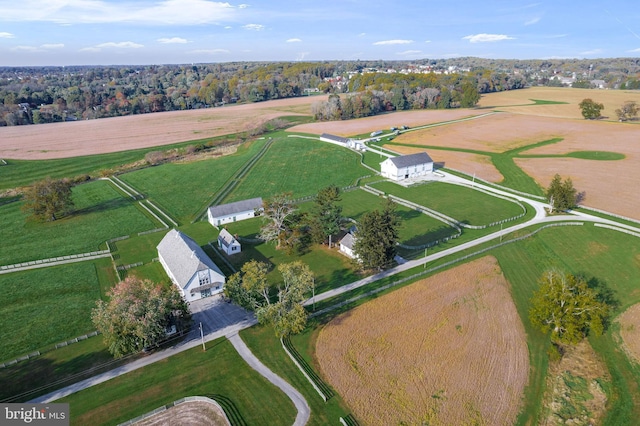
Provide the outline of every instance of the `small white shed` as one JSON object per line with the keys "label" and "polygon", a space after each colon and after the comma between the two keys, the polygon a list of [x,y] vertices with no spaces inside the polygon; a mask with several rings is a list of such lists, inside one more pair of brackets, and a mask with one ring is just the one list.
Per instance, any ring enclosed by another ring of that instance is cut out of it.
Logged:
{"label": "small white shed", "polygon": [[221,225],[255,217],[262,210],[263,206],[262,198],[259,197],[211,207],[207,211],[208,220],[213,226],[217,227]]}
{"label": "small white shed", "polygon": [[224,251],[227,255],[231,255],[236,254],[241,252],[241,245],[239,241],[230,233],[226,229],[222,229],[219,234],[217,239],[219,248]]}

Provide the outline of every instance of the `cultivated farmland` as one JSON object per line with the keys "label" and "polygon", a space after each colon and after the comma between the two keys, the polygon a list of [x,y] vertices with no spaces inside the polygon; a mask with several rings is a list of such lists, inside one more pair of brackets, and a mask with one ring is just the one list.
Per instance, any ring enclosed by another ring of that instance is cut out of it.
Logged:
{"label": "cultivated farmland", "polygon": [[623,342],[623,345],[629,355],[635,362],[640,363],[640,304],[635,304],[629,308],[622,314],[619,316],[618,320],[620,328],[619,332]]}
{"label": "cultivated farmland", "polygon": [[177,111],[80,121],[27,126],[13,126],[0,128],[0,158],[15,159],[53,159],[122,151],[159,146],[235,133],[252,129],[273,118],[295,115],[310,115],[310,105],[325,97],[299,97],[252,104],[236,105],[215,108],[181,111]]}
{"label": "cultivated farmland", "polygon": [[423,280],[367,303],[335,318],[322,329],[318,337],[316,351],[323,375],[334,386],[364,423],[373,425],[437,423],[458,424],[472,423],[498,425],[514,424],[528,375],[528,354],[524,330],[511,297],[509,288],[494,258],[486,257]]}

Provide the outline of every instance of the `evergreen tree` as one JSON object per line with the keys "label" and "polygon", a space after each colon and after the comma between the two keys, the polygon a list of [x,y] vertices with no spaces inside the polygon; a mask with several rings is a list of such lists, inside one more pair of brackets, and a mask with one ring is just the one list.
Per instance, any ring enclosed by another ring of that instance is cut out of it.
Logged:
{"label": "evergreen tree", "polygon": [[355,235],[354,252],[359,262],[364,269],[383,269],[389,267],[393,263],[396,252],[396,245],[398,237],[399,220],[395,213],[394,203],[388,200],[382,211],[376,210],[363,214],[357,226],[357,231]]}
{"label": "evergreen tree", "polygon": [[336,185],[332,185],[319,191],[315,200],[312,212],[312,221],[311,225],[314,241],[318,243],[322,243],[331,235],[337,234],[340,230],[340,223],[342,216],[342,207],[338,204],[341,200],[340,195],[340,190]]}

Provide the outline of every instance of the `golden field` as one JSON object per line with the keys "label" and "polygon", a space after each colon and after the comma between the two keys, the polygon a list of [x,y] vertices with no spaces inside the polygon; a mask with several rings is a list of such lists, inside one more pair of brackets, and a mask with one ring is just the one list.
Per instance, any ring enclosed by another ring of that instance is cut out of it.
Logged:
{"label": "golden field", "polygon": [[347,402],[357,418],[367,425],[415,424],[467,424],[512,425],[516,419],[529,371],[529,359],[524,329],[511,298],[509,287],[494,257],[485,257],[428,278],[371,301],[335,318],[320,331],[316,344],[316,354],[322,374]]}

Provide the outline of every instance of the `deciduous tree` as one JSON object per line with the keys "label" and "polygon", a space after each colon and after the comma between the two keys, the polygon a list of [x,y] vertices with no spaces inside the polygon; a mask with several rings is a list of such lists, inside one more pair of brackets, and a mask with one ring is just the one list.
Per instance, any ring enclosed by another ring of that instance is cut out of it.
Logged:
{"label": "deciduous tree", "polygon": [[540,286],[531,299],[531,308],[529,312],[529,317],[533,325],[546,333],[550,333],[552,342],[563,344],[575,344],[591,333],[598,335],[603,334],[605,322],[609,314],[609,306],[600,300],[598,293],[589,287],[584,279],[556,271],[546,271],[540,279]]}
{"label": "deciduous tree", "polygon": [[638,112],[638,107],[636,101],[627,101],[620,109],[616,109],[615,112],[618,117],[619,121],[625,121],[632,120],[637,118]]}
{"label": "deciduous tree", "polygon": [[115,286],[108,294],[109,301],[98,301],[92,312],[92,320],[95,326],[102,335],[109,350],[115,357],[121,357],[128,354],[138,352],[145,348],[155,346],[167,337],[167,328],[172,325],[181,330],[189,324],[191,317],[187,304],[174,286],[167,286],[130,276]]}
{"label": "deciduous tree", "polygon": [[[569,178],[563,181],[559,174],[556,174],[552,180],[546,192],[546,196],[549,201],[552,212],[559,211],[563,211],[575,207],[578,201],[578,196],[577,191],[574,187],[571,179]],[[580,194],[581,197],[584,197],[584,194]]]}
{"label": "deciduous tree", "polygon": [[354,246],[354,252],[358,261],[364,269],[383,269],[389,267],[392,263],[396,254],[396,244],[399,236],[398,231],[400,222],[395,212],[395,204],[388,199],[382,211],[376,210],[363,214],[358,223]]}
{"label": "deciduous tree", "polygon": [[273,325],[277,336],[281,337],[298,333],[304,329],[307,319],[307,313],[301,304],[312,287],[314,282],[314,275],[306,264],[300,261],[278,265],[278,271],[282,274],[282,279],[274,289],[270,287],[267,279],[268,265],[263,262],[252,260],[244,264],[241,271],[230,277],[225,286],[225,294],[237,303],[246,308],[255,311],[259,323]]}
{"label": "deciduous tree", "polygon": [[584,118],[587,119],[591,119],[591,120],[600,118],[601,112],[604,108],[604,106],[602,103],[598,103],[589,98],[587,98],[580,102],[579,107]]}
{"label": "deciduous tree", "polygon": [[263,200],[263,220],[265,222],[260,231],[260,238],[266,241],[280,241],[281,234],[288,229],[288,221],[293,213],[296,211],[291,197],[291,193],[284,193],[275,195],[269,199]]}
{"label": "deciduous tree", "polygon": [[24,207],[25,211],[32,213],[33,216],[41,220],[49,221],[53,221],[70,211],[74,204],[72,198],[72,184],[70,180],[66,179],[55,180],[49,177],[36,183],[25,191],[24,196],[26,200]]}

